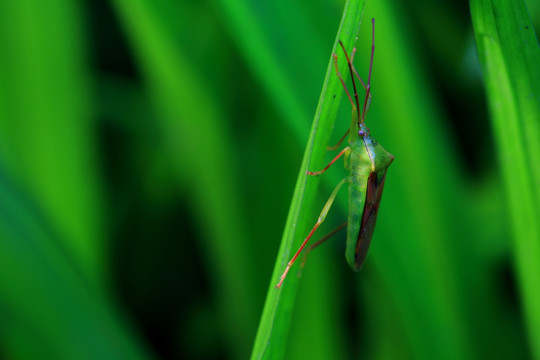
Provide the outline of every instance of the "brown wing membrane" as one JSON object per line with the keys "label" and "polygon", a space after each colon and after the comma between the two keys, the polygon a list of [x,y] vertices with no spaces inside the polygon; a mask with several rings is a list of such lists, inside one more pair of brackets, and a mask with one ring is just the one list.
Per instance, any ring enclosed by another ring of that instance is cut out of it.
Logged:
{"label": "brown wing membrane", "polygon": [[369,176],[367,184],[365,204],[356,246],[355,255],[355,260],[357,268],[361,268],[365,260],[371,240],[374,230],[379,207],[380,202],[382,195],[385,180],[386,172],[381,177],[380,181],[377,181],[377,174],[373,171]]}

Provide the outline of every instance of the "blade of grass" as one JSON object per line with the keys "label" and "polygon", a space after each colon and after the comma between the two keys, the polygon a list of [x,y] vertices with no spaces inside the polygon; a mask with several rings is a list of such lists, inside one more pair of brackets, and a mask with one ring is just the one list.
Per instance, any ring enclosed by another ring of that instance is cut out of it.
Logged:
{"label": "blade of grass", "polygon": [[[289,276],[280,290],[274,288],[289,259],[306,235],[312,223],[313,217],[307,215],[311,214],[318,183],[318,179],[311,179],[307,181],[306,169],[321,167],[340,101],[343,91],[339,80],[333,72],[333,61],[331,56],[328,66],[319,102],[315,115],[309,139],[300,171],[272,278],[270,284],[251,359],[279,359],[283,358],[290,320],[298,283],[298,279],[294,276]],[[342,19],[333,48],[335,53],[338,40],[342,40],[347,48],[351,48],[357,36],[366,0],[349,0],[345,6]],[[340,66],[345,67],[344,59],[340,58]]]}
{"label": "blade of grass", "polygon": [[523,1],[479,0],[471,0],[471,11],[478,54],[482,67],[501,168],[505,184],[509,216],[511,220],[514,239],[515,259],[531,346],[535,358],[540,360],[540,306],[538,302],[540,295],[537,276],[540,272],[540,192],[540,164],[538,157],[540,150],[540,50],[536,36]]}
{"label": "blade of grass", "polygon": [[[220,10],[224,24],[247,67],[261,88],[263,102],[269,102],[276,113],[272,122],[281,134],[287,134],[287,142],[295,142],[299,149],[305,147],[311,114],[315,108],[328,60],[327,55],[340,20],[343,4],[326,1],[315,5],[310,3],[280,0],[271,2],[257,3],[247,0],[219,0]],[[345,349],[338,344],[346,337],[338,334],[346,329],[341,325],[339,314],[342,308],[339,304],[343,294],[338,291],[329,292],[326,287],[314,287],[318,283],[325,283],[324,278],[330,275],[329,262],[321,261],[324,265],[320,270],[311,265],[304,273],[304,279],[309,278],[310,273],[317,271],[317,281],[305,281],[303,295],[311,300],[309,309],[295,312],[299,325],[289,329],[290,344],[287,348],[286,355],[296,359],[298,353],[308,357],[310,352],[321,357],[332,348],[334,358],[339,358],[337,349]],[[276,163],[273,159],[294,159],[298,149],[287,149],[282,146],[272,146],[270,161],[261,160],[269,176],[259,177],[256,182],[261,189],[258,194],[266,193],[269,188],[274,199],[279,192],[275,185],[290,187],[286,177],[275,174],[285,172],[283,160],[279,160],[277,171],[270,171],[269,167]],[[258,235],[259,243],[256,255],[260,259],[276,252],[273,245],[280,236],[266,234],[266,238]],[[276,219],[286,214],[286,210],[268,211],[268,205],[276,201],[265,202],[265,218]],[[299,338],[309,336],[313,344],[307,352],[303,341],[294,342],[293,337],[298,328]],[[326,191],[331,192],[337,181],[322,179]],[[311,314],[314,310],[322,316],[301,317],[300,313]],[[260,145],[260,139],[270,134],[251,135]],[[262,262],[253,272],[260,272],[267,267]],[[274,230],[281,219],[270,223]],[[274,137],[273,144],[280,144],[278,138]],[[308,333],[303,330],[306,326],[310,327]],[[264,251],[263,246],[272,250]]]}

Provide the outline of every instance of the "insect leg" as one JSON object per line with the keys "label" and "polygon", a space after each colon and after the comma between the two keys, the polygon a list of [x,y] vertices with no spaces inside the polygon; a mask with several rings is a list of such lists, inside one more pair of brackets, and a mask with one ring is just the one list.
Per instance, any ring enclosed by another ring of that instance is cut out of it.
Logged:
{"label": "insect leg", "polygon": [[290,269],[305,246],[314,233],[317,229],[324,221],[337,195],[339,190],[343,184],[350,181],[350,177],[346,177],[340,181],[332,193],[330,197],[326,203],[315,225],[301,245],[300,247],[291,260],[289,261],[285,270],[281,276],[279,282],[276,286],[276,288],[280,288]]}
{"label": "insect leg", "polygon": [[313,250],[324,242],[332,237],[340,231],[347,226],[348,222],[346,221],[331,232],[323,237],[313,244],[308,247],[304,252],[303,259],[302,258],[301,268],[303,268],[307,259],[307,255]]}
{"label": "insect leg", "polygon": [[319,171],[313,172],[306,170],[306,174],[309,175],[319,175],[323,173],[336,161],[344,154],[349,152],[352,149],[348,146],[342,150],[326,167]]}
{"label": "insect leg", "polygon": [[[350,93],[347,88],[344,80],[340,71],[339,71],[337,55],[333,53],[335,71],[342,85],[343,86],[348,97],[353,109],[353,114],[357,109],[357,107],[350,94]],[[341,42],[340,40],[340,44],[343,46]]]}
{"label": "insect leg", "polygon": [[367,88],[364,82],[359,75],[356,70],[353,64],[355,54],[356,54],[357,49],[358,48],[354,47],[351,53],[350,58],[350,63],[352,67],[354,73],[356,77],[360,82],[364,89],[367,90]]}

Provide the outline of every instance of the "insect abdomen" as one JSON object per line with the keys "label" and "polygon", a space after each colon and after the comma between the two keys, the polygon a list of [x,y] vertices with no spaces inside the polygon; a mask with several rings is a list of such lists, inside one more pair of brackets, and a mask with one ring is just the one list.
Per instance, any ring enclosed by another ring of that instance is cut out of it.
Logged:
{"label": "insect abdomen", "polygon": [[377,217],[379,205],[381,198],[387,169],[393,160],[393,156],[384,150],[371,136],[368,135],[352,144],[353,150],[350,157],[355,159],[350,162],[351,182],[349,196],[349,220],[347,234],[347,241],[346,258],[352,269],[356,271],[360,270],[365,260],[373,234]]}
{"label": "insect abdomen", "polygon": [[369,167],[365,167],[362,169],[355,169],[351,171],[352,180],[349,187],[349,213],[347,231],[346,258],[349,264],[353,270],[358,271],[361,267],[357,265],[356,256],[356,248],[358,236],[360,231],[365,200],[366,193],[367,181],[370,171]]}

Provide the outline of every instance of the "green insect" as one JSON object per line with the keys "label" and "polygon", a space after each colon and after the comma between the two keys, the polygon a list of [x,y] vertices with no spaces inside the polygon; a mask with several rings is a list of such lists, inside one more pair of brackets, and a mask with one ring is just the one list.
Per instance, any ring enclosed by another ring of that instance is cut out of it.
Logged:
{"label": "green insect", "polygon": [[[349,212],[348,221],[307,249],[306,254],[346,226],[347,230],[346,258],[353,271],[359,271],[365,260],[373,234],[378,211],[388,168],[395,158],[387,151],[371,136],[370,131],[365,124],[365,118],[371,102],[371,76],[375,46],[374,41],[375,19],[372,19],[372,42],[370,63],[367,83],[363,82],[354,67],[352,62],[356,51],[354,48],[350,58],[341,41],[339,42],[346,57],[352,81],[354,101],[347,88],[337,65],[337,55],[333,54],[336,72],[352,105],[352,119],[350,128],[333,149],[337,148],[347,136],[349,145],[345,148],[322,170],[314,172],[306,171],[307,175],[321,175],[337,160],[345,154],[345,167],[351,174],[339,182],[324,207],[315,225],[285,269],[276,288],[280,288],[290,269],[316,230],[325,219],[334,200],[339,190],[345,183],[349,183]],[[366,92],[361,112],[359,98],[355,82],[355,77],[360,81]]]}

